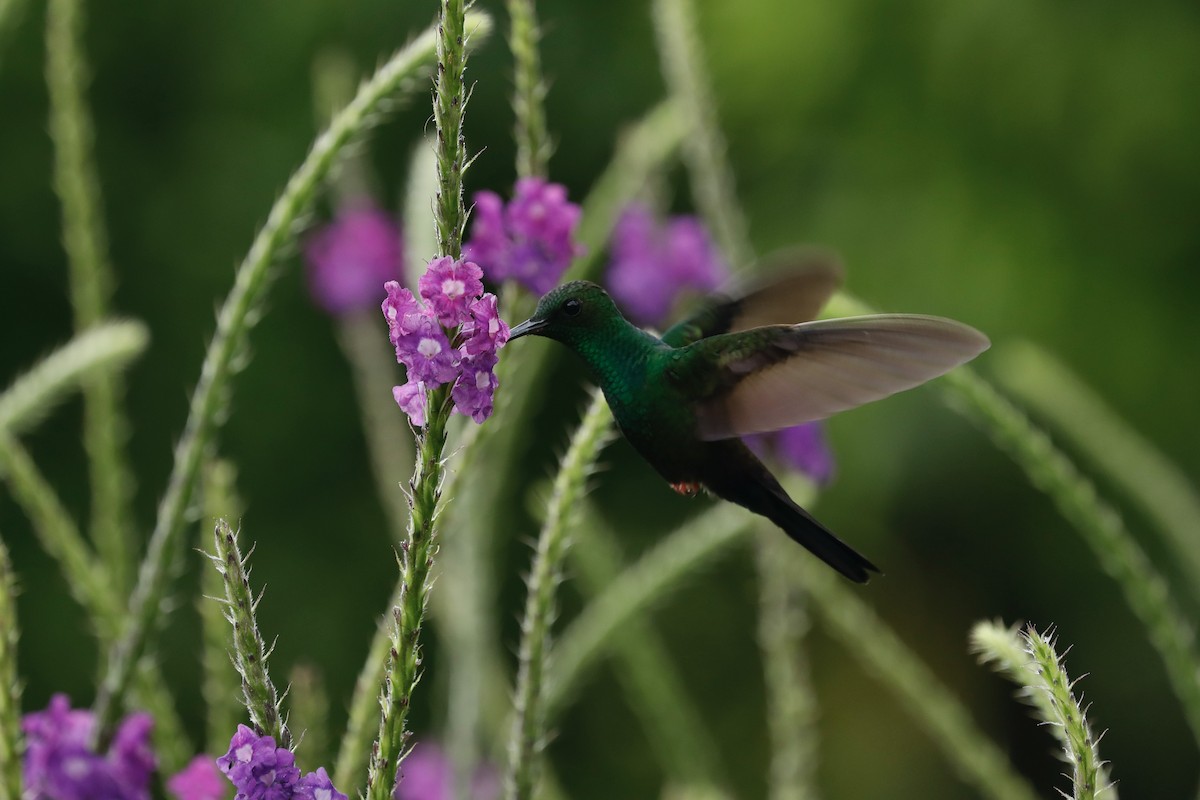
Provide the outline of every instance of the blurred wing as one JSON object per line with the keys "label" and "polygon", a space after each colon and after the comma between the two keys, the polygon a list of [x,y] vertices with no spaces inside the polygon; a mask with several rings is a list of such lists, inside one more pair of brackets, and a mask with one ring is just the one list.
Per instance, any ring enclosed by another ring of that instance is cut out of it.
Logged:
{"label": "blurred wing", "polygon": [[691,346],[671,375],[695,390],[699,388],[696,412],[698,436],[705,441],[781,429],[834,414],[921,384],[973,358],[989,346],[989,340],[977,330],[949,319],[916,315],[879,315],[811,322],[793,326],[778,326],[706,339]]}
{"label": "blurred wing", "polygon": [[781,252],[767,259],[760,268],[765,274],[741,290],[708,296],[699,309],[669,329],[661,338],[672,347],[682,347],[704,338],[770,325],[789,325],[814,319],[842,282],[842,269],[834,255],[814,249],[796,249]]}

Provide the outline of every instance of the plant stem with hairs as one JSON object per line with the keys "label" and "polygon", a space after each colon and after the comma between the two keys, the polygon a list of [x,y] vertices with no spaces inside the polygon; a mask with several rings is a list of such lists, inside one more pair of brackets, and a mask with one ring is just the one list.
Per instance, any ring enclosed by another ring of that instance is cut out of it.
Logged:
{"label": "plant stem with hairs", "polygon": [[517,177],[545,177],[548,173],[548,162],[553,149],[548,135],[544,104],[547,88],[541,69],[539,50],[540,31],[533,0],[506,0],[511,25],[509,43],[515,61],[513,105],[515,120],[514,138],[517,146]]}
{"label": "plant stem with hairs", "polygon": [[4,542],[0,538],[0,800],[22,800],[22,761],[23,745],[21,731],[20,699],[21,689],[17,672],[17,654],[18,628],[16,610],[16,582],[8,552]]}

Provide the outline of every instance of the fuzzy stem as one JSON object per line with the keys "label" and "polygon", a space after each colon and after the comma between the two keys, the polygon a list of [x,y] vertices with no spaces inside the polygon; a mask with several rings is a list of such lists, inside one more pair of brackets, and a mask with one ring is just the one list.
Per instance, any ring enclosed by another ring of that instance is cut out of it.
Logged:
{"label": "fuzzy stem", "polygon": [[[369,768],[367,795],[372,800],[391,800],[409,734],[405,726],[412,693],[421,675],[420,631],[425,616],[436,543],[435,522],[440,501],[447,422],[451,409],[449,384],[436,388],[429,397],[427,425],[417,435],[417,462],[411,483],[410,516],[407,540],[402,544],[400,558],[401,580],[400,601],[395,610],[387,679],[384,686],[379,734]],[[435,79],[434,116],[436,128],[438,191],[435,200],[435,218],[441,255],[459,259],[465,215],[463,200],[463,175],[467,168],[463,122],[467,96],[464,80],[468,38],[464,0],[441,0],[436,46],[438,67]]]}
{"label": "fuzzy stem", "polygon": [[[662,638],[648,619],[633,618],[614,632],[610,646],[618,679],[624,684],[630,707],[640,718],[651,747],[655,750],[668,778],[687,786],[726,786],[720,748],[713,739]],[[596,513],[588,513],[576,531],[570,551],[571,567],[586,602],[600,596],[622,573],[626,566],[615,533],[601,522]]]}
{"label": "fuzzy stem", "polygon": [[805,641],[810,625],[804,593],[786,564],[787,551],[796,546],[768,526],[759,525],[756,548],[760,603],[758,637],[763,659],[767,715],[771,744],[768,787],[770,800],[804,800],[817,797],[815,772],[817,757],[817,706],[805,654]]}
{"label": "fuzzy stem", "polygon": [[[347,145],[381,117],[381,105],[403,87],[415,88],[417,76],[426,74],[435,57],[434,31],[425,32],[381,66],[318,138],[308,156],[288,182],[238,270],[233,287],[219,313],[216,332],[208,347],[183,434],[175,450],[174,465],[131,601],[128,625],[110,656],[95,708],[100,736],[107,736],[122,704],[133,669],[145,647],[147,638],[161,614],[172,564],[176,560],[186,518],[205,451],[228,403],[230,377],[245,361],[249,330],[260,317],[272,264],[280,252],[293,238],[297,222],[311,206],[315,192]],[[473,17],[473,33],[486,32],[489,22],[484,15]]]}
{"label": "fuzzy stem", "polygon": [[0,67],[3,63],[2,57],[4,48],[8,45],[10,38],[21,22],[28,4],[28,0],[0,0]]}
{"label": "fuzzy stem", "polygon": [[1117,582],[1162,660],[1196,741],[1200,742],[1200,663],[1191,629],[1172,598],[1167,585],[1125,526],[1119,514],[1098,495],[1093,484],[1081,474],[1072,462],[1014,405],[997,393],[989,384],[967,369],[959,369],[946,377],[943,384],[953,390],[954,407],[976,422],[1026,473],[1032,483],[1052,498],[1061,513],[1076,527],[1097,558],[1103,570]]}
{"label": "fuzzy stem", "polygon": [[716,107],[704,68],[704,58],[697,29],[695,9],[691,0],[654,0],[652,9],[663,74],[671,94],[679,103],[687,120],[689,135],[684,139],[683,156],[689,170],[695,199],[721,250],[732,265],[745,265],[751,256],[745,222],[737,204],[733,173],[725,157],[727,148],[716,117]]}
{"label": "fuzzy stem", "polygon": [[328,756],[328,723],[329,701],[318,670],[312,666],[301,664],[293,667],[290,673],[288,694],[290,711],[288,722],[291,727],[299,731],[297,743],[295,749],[298,760],[308,767],[305,771],[325,764]]}
{"label": "fuzzy stem", "polygon": [[30,370],[16,378],[0,397],[0,431],[12,436],[26,432],[42,420],[49,411],[68,393],[94,380],[98,373],[122,371],[145,350],[149,340],[148,330],[141,323],[129,321],[100,324],[80,334],[38,362]]}
{"label": "fuzzy stem", "polygon": [[593,599],[560,637],[553,651],[545,702],[545,719],[552,724],[588,670],[606,650],[613,639],[636,616],[651,607],[686,577],[721,555],[727,548],[743,540],[751,528],[751,519],[744,510],[728,504],[721,504],[691,520],[663,539],[617,577],[602,594]]}
{"label": "fuzzy stem", "polygon": [[563,562],[570,545],[568,537],[573,515],[584,493],[600,450],[613,432],[612,417],[602,391],[594,388],[589,405],[574,435],[556,476],[528,582],[527,602],[523,619],[513,725],[509,740],[509,759],[505,782],[505,797],[509,800],[530,800],[537,782],[539,762],[546,732],[544,677],[551,629],[557,610],[556,589],[561,582]]}
{"label": "fuzzy stem", "polygon": [[[1071,746],[1065,735],[1065,727],[1061,725],[1053,694],[1044,690],[1041,684],[1042,678],[1033,662],[1026,642],[1016,628],[1009,628],[998,622],[980,622],[973,627],[970,636],[971,648],[981,663],[989,664],[1021,688],[1019,696],[1031,705],[1040,721],[1047,724],[1049,730],[1065,749]],[[1116,788],[1109,778],[1105,763],[1094,755],[1096,796],[1102,800],[1117,800]]]}
{"label": "fuzzy stem", "polygon": [[808,590],[813,609],[821,616],[832,632],[864,666],[891,690],[940,747],[960,776],[984,796],[998,800],[1032,800],[1038,796],[1024,779],[1015,772],[999,749],[977,729],[963,706],[873,611],[829,569],[793,547],[788,562],[796,578]]}
{"label": "fuzzy stem", "polygon": [[17,671],[18,625],[16,607],[16,582],[8,552],[4,542],[0,538],[0,800],[20,800],[22,796],[22,778],[21,765],[24,748],[21,733],[20,697],[22,693]]}
{"label": "fuzzy stem", "polygon": [[233,660],[242,680],[244,703],[252,723],[261,734],[272,736],[279,747],[290,747],[292,743],[290,732],[283,721],[277,692],[268,674],[267,659],[270,653],[257,626],[255,614],[260,597],[255,598],[249,584],[248,563],[250,552],[243,556],[238,545],[237,535],[223,519],[218,519],[214,527],[214,551],[210,558],[223,580],[226,619],[233,628]]}
{"label": "fuzzy stem", "polygon": [[1194,594],[1200,594],[1200,497],[1185,475],[1148,441],[1126,423],[1064,365],[1040,347],[1030,343],[1020,343],[999,349],[992,359],[1000,384],[1054,427],[1110,480],[1125,492],[1157,527],[1173,550]]}
{"label": "fuzzy stem", "polygon": [[545,177],[548,173],[548,162],[553,150],[547,129],[544,105],[547,89],[542,73],[538,46],[541,36],[533,0],[506,0],[511,23],[509,43],[515,62],[513,105],[515,116],[514,138],[517,145],[516,171],[518,178],[533,177]]}
{"label": "fuzzy stem", "polygon": [[[220,570],[206,568],[201,571],[201,596],[197,602],[201,623],[203,649],[201,657],[202,672],[201,689],[206,709],[206,752],[219,753],[225,750],[241,717],[241,707],[235,687],[239,684],[238,674],[230,655],[234,644],[230,627],[219,599],[226,593]],[[203,516],[197,548],[202,554],[207,543],[208,525],[215,525],[218,519],[241,519],[242,505],[235,490],[236,470],[231,462],[212,458],[205,466],[203,480]]]}
{"label": "fuzzy stem", "polygon": [[1096,744],[1083,710],[1076,699],[1073,690],[1074,683],[1069,679],[1056,650],[1052,631],[1044,636],[1031,625],[1023,631],[1022,636],[1038,679],[1037,689],[1047,694],[1050,707],[1054,710],[1054,724],[1061,729],[1061,740],[1064,745],[1066,759],[1073,767],[1074,800],[1095,800],[1098,788],[1099,757]]}
{"label": "fuzzy stem", "polygon": [[[55,154],[54,184],[62,205],[64,242],[70,270],[70,290],[76,329],[82,332],[100,323],[107,313],[115,281],[104,227],[100,183],[93,154],[94,128],[85,97],[88,70],[82,46],[83,17],[82,0],[48,0],[46,27],[46,69],[50,108],[49,126]],[[128,422],[122,407],[123,384],[118,375],[99,372],[84,384],[84,444],[88,457],[92,495],[92,537],[119,596],[125,598],[131,589],[137,547],[134,535],[131,506],[134,482],[125,447],[128,437]]]}

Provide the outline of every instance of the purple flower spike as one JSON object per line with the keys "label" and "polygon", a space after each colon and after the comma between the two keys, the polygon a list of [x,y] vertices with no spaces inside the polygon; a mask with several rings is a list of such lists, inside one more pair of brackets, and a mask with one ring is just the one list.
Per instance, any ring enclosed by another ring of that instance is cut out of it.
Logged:
{"label": "purple flower spike", "polygon": [[294,763],[294,755],[289,749],[276,747],[274,739],[269,736],[258,736],[252,729],[240,724],[237,731],[231,740],[229,752],[217,759],[217,766],[226,774],[236,789],[235,800],[291,800],[300,779],[300,774]]}
{"label": "purple flower spike", "polygon": [[[402,763],[402,777],[398,782],[393,795],[394,800],[451,800],[452,767],[447,757],[438,745],[430,743],[417,744]],[[488,765],[482,765],[473,778],[469,795],[474,800],[495,800],[500,796],[498,779],[494,770]]]}
{"label": "purple flower spike", "polygon": [[424,427],[426,420],[426,411],[427,403],[425,385],[419,381],[411,381],[401,386],[393,387],[393,397],[398,406],[408,415],[413,426],[418,427]]}
{"label": "purple flower spike", "polygon": [[582,252],[582,247],[573,241],[580,214],[580,207],[568,201],[565,187],[539,178],[523,178],[517,182],[512,199],[506,207],[496,193],[484,191],[475,195],[471,237],[464,247],[465,257],[482,265],[490,281],[498,282],[513,279],[540,295],[556,284],[572,260]]}
{"label": "purple flower spike", "polygon": [[389,328],[389,337],[394,347],[399,348],[399,342],[406,335],[416,330],[427,313],[421,304],[415,298],[410,290],[402,287],[395,281],[389,281],[384,284],[386,295],[381,307]]}
{"label": "purple flower spike", "polygon": [[337,791],[323,767],[319,767],[315,772],[305,775],[297,785],[294,797],[298,800],[348,800],[347,796]]}
{"label": "purple flower spike", "polygon": [[471,318],[461,328],[464,339],[463,349],[466,355],[471,356],[495,352],[506,344],[510,336],[509,326],[499,317],[496,294],[487,293],[470,305]]}
{"label": "purple flower spike", "polygon": [[409,381],[423,381],[429,389],[454,380],[458,373],[458,352],[452,347],[444,332],[432,316],[423,316],[414,331],[401,337],[397,345],[397,357],[407,368]]}
{"label": "purple flower spike", "polygon": [[760,455],[769,452],[782,464],[800,472],[819,485],[824,486],[832,480],[835,470],[835,464],[832,452],[828,444],[823,422],[810,422],[773,432],[743,437],[746,443]]}
{"label": "purple flower spike", "polygon": [[684,291],[707,292],[717,288],[729,272],[712,243],[704,227],[692,216],[673,217],[664,228],[660,228],[649,210],[639,205],[631,205],[623,212],[614,229],[611,248],[612,260],[608,275],[608,286],[618,303],[634,322],[643,325],[663,325],[681,295]]}
{"label": "purple flower spike", "polygon": [[228,797],[227,784],[222,778],[215,759],[202,753],[191,760],[186,767],[167,781],[167,788],[177,800],[223,800]]}
{"label": "purple flower spike", "polygon": [[482,277],[484,271],[473,261],[455,261],[448,256],[431,261],[426,272],[419,278],[418,287],[421,295],[432,307],[440,323],[447,327],[455,327],[469,320],[469,304],[483,293]]}
{"label": "purple flower spike", "polygon": [[399,278],[402,270],[403,256],[400,230],[385,213],[372,205],[340,213],[334,222],[315,231],[305,242],[304,254],[308,269],[309,290],[314,302],[331,315],[338,316],[371,307],[377,301],[379,286],[385,282]]}
{"label": "purple flower spike", "polygon": [[464,359],[462,363],[462,373],[453,386],[451,396],[455,404],[455,410],[481,424],[490,416],[493,410],[493,399],[497,384],[494,367],[498,360],[495,354],[485,353],[477,356]]}

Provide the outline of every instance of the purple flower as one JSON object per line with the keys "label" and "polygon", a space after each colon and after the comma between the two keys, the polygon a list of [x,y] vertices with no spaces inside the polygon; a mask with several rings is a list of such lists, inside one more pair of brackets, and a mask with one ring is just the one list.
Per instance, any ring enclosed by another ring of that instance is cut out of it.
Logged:
{"label": "purple flower", "polygon": [[148,741],[153,722],[147,714],[136,713],[125,718],[118,727],[108,753],[103,755],[93,752],[88,744],[95,722],[92,713],[86,710],[71,710],[68,698],[61,693],[53,696],[46,711],[27,714],[21,723],[26,739],[23,775],[26,788],[25,800],[149,800],[149,779],[156,763]]}
{"label": "purple flower", "polygon": [[717,288],[729,273],[703,226],[692,216],[678,216],[669,220],[664,228],[659,227],[650,211],[639,205],[631,205],[623,212],[614,229],[611,249],[612,260],[608,275],[608,286],[618,303],[634,322],[643,325],[663,325],[681,294],[686,291],[707,292]]}
{"label": "purple flower", "polygon": [[360,208],[344,211],[331,223],[315,231],[305,242],[304,254],[308,269],[309,290],[314,302],[331,315],[338,316],[371,307],[377,299],[380,285],[401,276],[403,257],[400,231],[386,214],[371,204]]}
{"label": "purple flower", "polygon": [[835,467],[832,452],[828,444],[823,422],[811,422],[773,432],[743,437],[747,444],[761,455],[768,451],[781,463],[804,474],[819,485],[827,485],[832,479]]}
{"label": "purple flower", "polygon": [[482,279],[483,270],[472,261],[455,261],[448,256],[430,261],[427,271],[419,279],[418,286],[421,296],[430,304],[440,323],[447,327],[456,327],[470,318],[469,304],[483,293]]}
{"label": "purple flower", "polygon": [[[402,776],[394,790],[394,800],[451,800],[452,766],[439,746],[431,743],[417,744],[401,764]],[[499,783],[495,770],[483,764],[472,779],[469,796],[475,800],[496,800],[499,796]]]}
{"label": "purple flower", "polygon": [[401,386],[393,387],[393,397],[398,406],[408,415],[413,426],[422,428],[425,424],[427,403],[426,388],[423,382],[417,381],[411,381]]}
{"label": "purple flower", "polygon": [[215,759],[205,754],[197,756],[181,771],[167,780],[166,787],[178,800],[221,800],[228,796],[227,785],[222,778]]}
{"label": "purple flower", "polygon": [[485,353],[493,353],[505,345],[509,338],[509,327],[499,316],[497,306],[497,296],[488,292],[470,305],[469,309],[471,318],[462,325],[461,332],[464,338],[463,351],[467,356],[475,356]]}
{"label": "purple flower", "polygon": [[337,791],[323,767],[319,767],[315,772],[305,775],[297,785],[296,792],[294,796],[298,800],[348,800],[347,796]]}
{"label": "purple flower", "polygon": [[451,346],[445,333],[432,316],[422,316],[415,330],[402,336],[397,344],[397,357],[407,368],[409,382],[422,380],[429,389],[454,380],[458,373],[459,352]]}
{"label": "purple flower", "polygon": [[384,284],[386,295],[381,307],[389,328],[389,337],[399,356],[400,339],[416,330],[428,313],[408,288],[402,288],[397,281],[389,281]]}
{"label": "purple flower", "polygon": [[580,214],[580,207],[568,201],[565,187],[539,178],[523,178],[517,182],[512,200],[505,206],[499,196],[492,192],[482,191],[475,195],[471,237],[464,247],[464,257],[482,265],[490,281],[497,282],[513,279],[540,295],[556,284],[572,260],[582,252],[582,247],[572,240]]}
{"label": "purple flower", "polygon": [[276,747],[274,739],[269,736],[260,736],[245,725],[240,725],[231,740],[229,752],[217,759],[217,764],[234,785],[236,791],[235,800],[291,800],[300,779],[300,774],[294,763],[294,755],[289,749]]}
{"label": "purple flower", "polygon": [[483,423],[493,412],[493,400],[497,382],[494,368],[498,358],[494,353],[483,353],[477,356],[465,358],[461,363],[462,371],[451,390],[451,396],[455,404],[455,410],[464,415],[470,417],[477,423]]}

